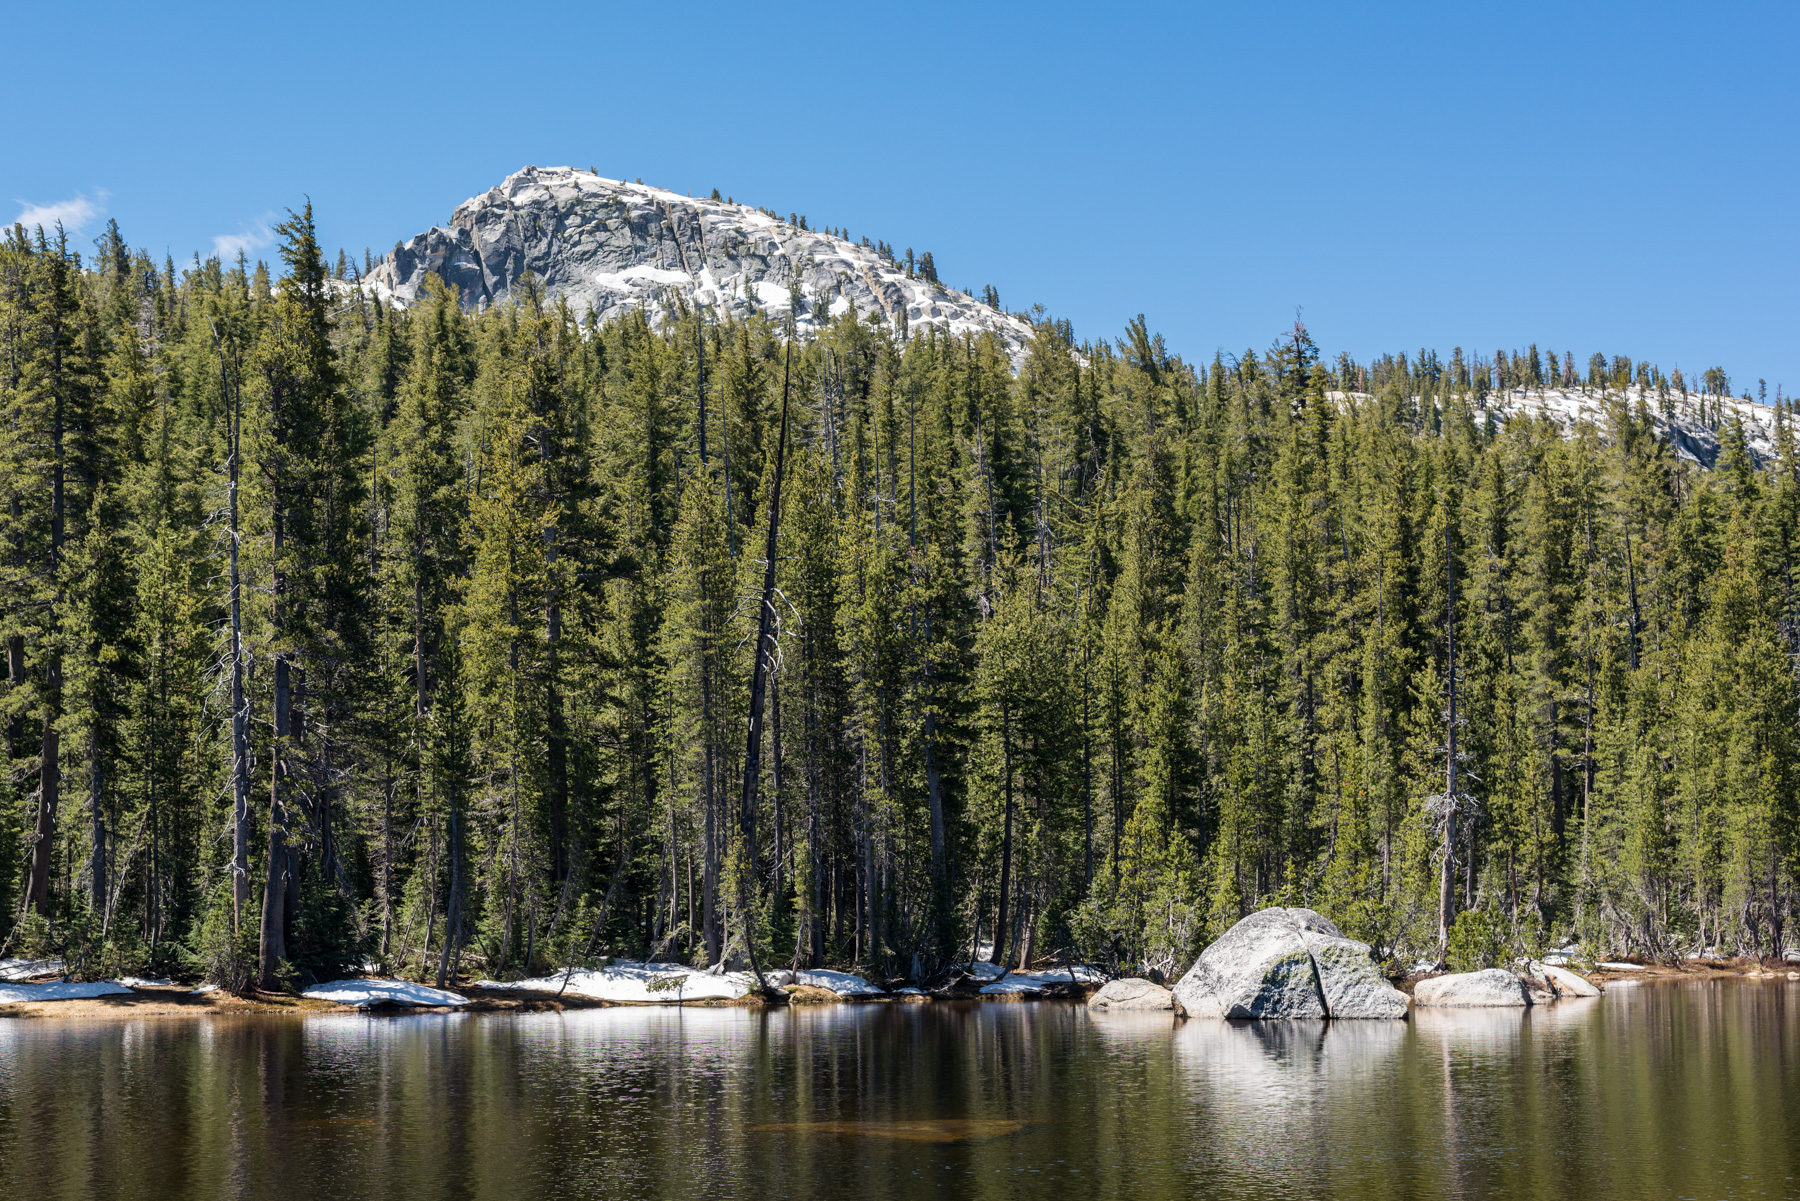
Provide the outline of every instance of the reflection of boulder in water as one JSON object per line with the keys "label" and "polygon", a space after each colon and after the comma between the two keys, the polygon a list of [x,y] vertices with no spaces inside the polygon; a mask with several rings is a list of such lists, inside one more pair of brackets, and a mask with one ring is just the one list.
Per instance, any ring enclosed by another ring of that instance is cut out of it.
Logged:
{"label": "reflection of boulder in water", "polygon": [[1405,1018],[1407,999],[1384,978],[1367,945],[1346,938],[1334,924],[1310,909],[1272,907],[1246,916],[1206,949],[1173,991],[1176,1006],[1185,1016],[1252,1019]]}
{"label": "reflection of boulder in water", "polygon": [[1556,1036],[1589,1022],[1598,1010],[1596,998],[1569,998],[1545,1005],[1449,1007],[1422,1006],[1415,1008],[1412,1021],[1422,1042],[1483,1055],[1514,1055],[1523,1036],[1539,1039]]}
{"label": "reflection of boulder in water", "polygon": [[1268,1193],[1270,1179],[1294,1174],[1291,1183],[1315,1182],[1336,1153],[1332,1130],[1346,1119],[1381,1111],[1390,1102],[1395,1063],[1409,1034],[1405,1023],[1300,1021],[1251,1023],[1190,1021],[1179,1024],[1173,1034],[1176,1059],[1194,1126],[1193,1141],[1197,1158],[1233,1174],[1249,1171],[1259,1193]]}
{"label": "reflection of boulder in water", "polygon": [[1511,1055],[1516,1051],[1527,1012],[1523,1007],[1480,1006],[1476,1007],[1421,1007],[1414,1010],[1413,1025],[1422,1043],[1484,1055]]}
{"label": "reflection of boulder in water", "polygon": [[1193,1076],[1210,1080],[1222,1089],[1284,1092],[1313,1089],[1319,1085],[1364,1078],[1394,1055],[1406,1036],[1406,1027],[1388,1023],[1337,1023],[1296,1021],[1275,1023],[1184,1022],[1173,1032],[1177,1061]]}
{"label": "reflection of boulder in water", "polygon": [[1166,1045],[1171,1033],[1181,1024],[1174,1020],[1170,1010],[1159,1011],[1129,1010],[1090,1010],[1087,1032],[1100,1044],[1123,1049],[1135,1045],[1161,1048]]}

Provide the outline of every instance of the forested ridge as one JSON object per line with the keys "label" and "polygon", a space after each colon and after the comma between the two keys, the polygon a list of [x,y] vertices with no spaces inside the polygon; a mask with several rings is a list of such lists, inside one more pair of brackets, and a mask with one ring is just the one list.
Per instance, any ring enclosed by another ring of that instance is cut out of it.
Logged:
{"label": "forested ridge", "polygon": [[[474,316],[435,277],[409,310],[374,302],[320,253],[308,208],[281,226],[281,264],[153,261],[110,229],[84,257],[58,233],[13,227],[0,246],[0,619],[7,657],[0,806],[0,954],[62,954],[77,974],[169,970],[242,988],[291,986],[365,965],[420,978],[511,977],[614,957],[847,966],[929,982],[978,951],[1006,964],[1071,957],[1134,973],[1177,970],[1240,916],[1269,903],[1316,907],[1391,962],[1491,963],[1572,937],[1600,954],[1778,953],[1794,899],[1800,465],[1788,403],[1777,398],[1773,459],[1760,463],[1722,406],[1723,371],[1689,381],[1631,359],[1515,352],[1324,360],[1298,321],[1266,350],[1190,364],[1135,320],[1117,340],[1086,343],[1043,315],[1016,375],[998,339],[902,331],[851,311],[808,339],[681,305],[600,324],[534,289]],[[1565,432],[1546,416],[1496,415],[1491,393],[1560,384],[1590,392],[1606,417]],[[1679,460],[1652,417],[1680,410],[1717,425],[1722,451],[1712,471]]]}

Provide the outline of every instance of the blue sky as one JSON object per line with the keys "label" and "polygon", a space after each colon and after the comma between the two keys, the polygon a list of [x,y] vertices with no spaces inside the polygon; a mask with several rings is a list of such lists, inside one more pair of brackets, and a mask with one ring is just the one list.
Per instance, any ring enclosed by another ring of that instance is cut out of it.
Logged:
{"label": "blue sky", "polygon": [[1800,388],[1799,106],[1793,82],[1800,12],[1796,4],[1247,4],[1228,6],[888,5],[115,5],[73,2],[16,9],[8,18],[10,118],[0,142],[0,219],[59,213],[87,239],[115,216],[129,241],[178,257],[241,245],[266,255],[266,223],[310,193],[326,246],[380,249],[447,218],[453,206],[525,164],[581,166],[686,192],[711,190],[933,254],[949,284],[998,287],[1007,308],[1041,303],[1087,337],[1116,336],[1138,311],[1187,357],[1265,348],[1299,307],[1327,353],[1524,346],[1631,355],[1690,372],[1722,364],[1735,385]]}

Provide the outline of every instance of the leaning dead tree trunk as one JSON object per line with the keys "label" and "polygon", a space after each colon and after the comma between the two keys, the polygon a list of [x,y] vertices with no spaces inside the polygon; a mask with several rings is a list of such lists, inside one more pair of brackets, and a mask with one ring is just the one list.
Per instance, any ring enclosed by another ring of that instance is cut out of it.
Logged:
{"label": "leaning dead tree trunk", "polygon": [[769,499],[764,582],[758,612],[758,632],[752,678],[741,817],[744,842],[741,882],[740,918],[746,949],[760,989],[766,989],[754,947],[754,932],[748,920],[750,902],[754,894],[756,866],[755,821],[759,791],[763,719],[769,671],[775,651],[775,592],[781,497],[788,424],[788,403],[792,345],[790,333],[784,364],[782,405],[774,476]]}

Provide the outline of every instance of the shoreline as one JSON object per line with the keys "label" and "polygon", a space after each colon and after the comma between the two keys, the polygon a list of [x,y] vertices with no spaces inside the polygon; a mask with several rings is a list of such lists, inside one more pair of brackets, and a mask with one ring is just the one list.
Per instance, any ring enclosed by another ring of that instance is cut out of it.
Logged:
{"label": "shoreline", "polygon": [[[0,1006],[0,1020],[133,1020],[142,1018],[310,1016],[354,1014],[397,1016],[422,1013],[532,1013],[624,1007],[641,1008],[699,1007],[772,1008],[843,1004],[956,1002],[1018,1003],[1041,1000],[1083,1000],[1063,990],[1047,995],[1013,994],[979,997],[886,994],[876,997],[843,997],[822,988],[799,986],[780,1003],[754,996],[732,999],[708,999],[676,1003],[615,1001],[576,995],[532,994],[468,987],[455,989],[470,1002],[461,1006],[386,1005],[361,1007],[285,994],[257,993],[246,997],[224,992],[194,993],[187,985],[137,987],[131,994],[79,999],[14,1002]],[[1729,978],[1780,981],[1800,981],[1800,964],[1716,959],[1674,965],[1644,964],[1633,970],[1599,968],[1584,975],[1598,985],[1651,981],[1697,981]],[[1407,993],[1430,973],[1395,978],[1396,987]]]}

